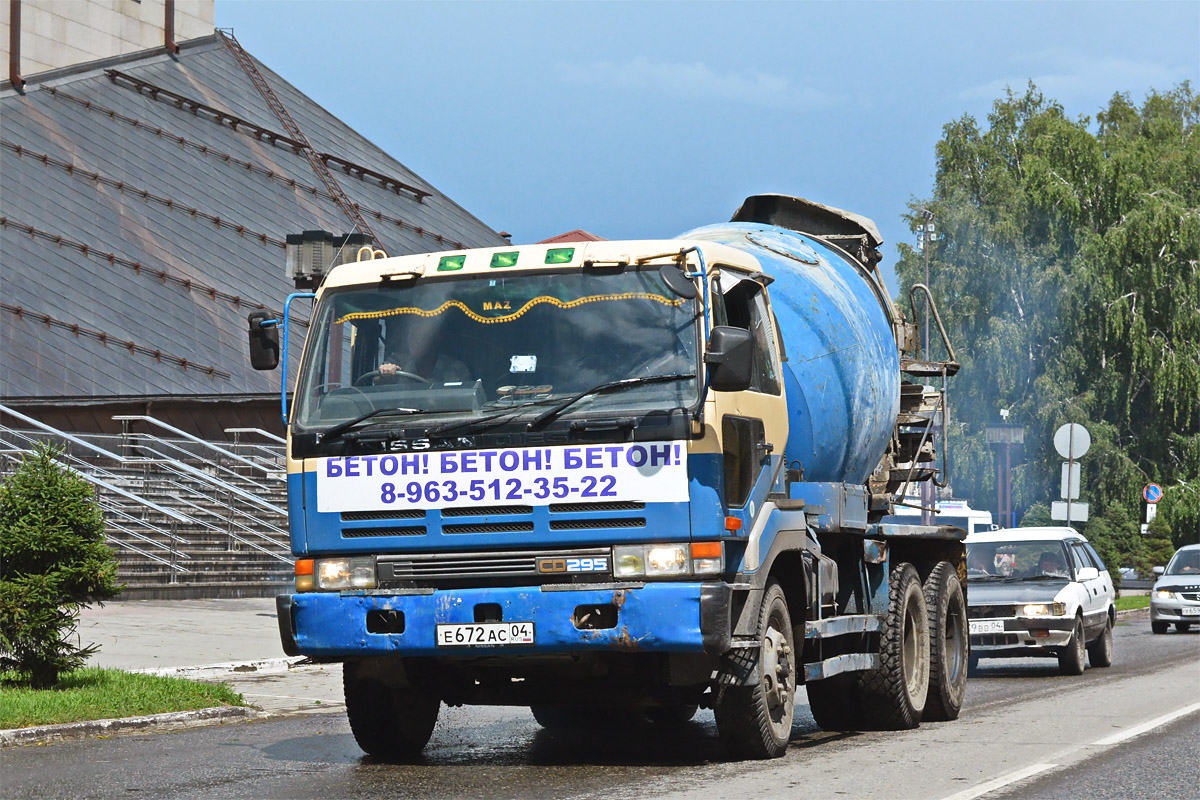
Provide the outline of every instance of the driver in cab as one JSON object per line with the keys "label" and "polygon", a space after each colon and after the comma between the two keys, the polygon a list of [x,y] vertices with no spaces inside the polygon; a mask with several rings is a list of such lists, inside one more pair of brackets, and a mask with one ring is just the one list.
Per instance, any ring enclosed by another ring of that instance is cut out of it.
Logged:
{"label": "driver in cab", "polygon": [[469,370],[462,361],[442,351],[442,331],[445,321],[441,315],[430,317],[404,315],[389,319],[384,340],[384,360],[380,365],[373,383],[384,384],[408,382],[422,386],[470,380]]}

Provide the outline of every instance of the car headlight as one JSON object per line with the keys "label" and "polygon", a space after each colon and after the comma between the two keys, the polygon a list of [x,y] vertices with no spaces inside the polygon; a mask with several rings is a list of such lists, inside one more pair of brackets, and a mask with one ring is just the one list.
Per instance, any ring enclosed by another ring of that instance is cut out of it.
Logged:
{"label": "car headlight", "polygon": [[1062,616],[1066,613],[1065,603],[1059,602],[1044,604],[1030,604],[1024,605],[1022,610],[1024,616]]}
{"label": "car headlight", "polygon": [[1158,590],[1154,592],[1156,599],[1168,600],[1174,598],[1174,593],[1170,591],[1164,590]]}
{"label": "car headlight", "polygon": [[701,542],[697,543],[675,543],[617,546],[613,548],[613,568],[615,577],[665,577],[689,575],[714,575],[723,572],[723,545],[719,542]]}
{"label": "car headlight", "polygon": [[316,590],[332,591],[348,589],[366,589],[375,588],[376,580],[374,558],[369,557],[358,557],[318,559],[314,561],[313,571],[315,576],[315,586]]}

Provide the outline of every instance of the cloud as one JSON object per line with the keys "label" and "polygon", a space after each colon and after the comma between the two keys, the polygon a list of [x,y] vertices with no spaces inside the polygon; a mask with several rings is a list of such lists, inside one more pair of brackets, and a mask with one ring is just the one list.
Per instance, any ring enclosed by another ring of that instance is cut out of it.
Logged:
{"label": "cloud", "polygon": [[756,71],[717,73],[701,62],[681,63],[654,61],[640,55],[635,58],[617,62],[564,63],[559,65],[560,78],[567,84],[605,87],[647,92],[682,100],[717,100],[757,105],[772,105],[790,107],[825,105],[829,98],[819,91],[794,85],[788,78]]}
{"label": "cloud", "polygon": [[[1072,52],[1062,48],[1051,48],[1013,58],[1022,72],[1017,75],[997,79],[961,90],[958,97],[965,100],[996,99],[1002,96],[1008,87],[1020,95],[1031,80],[1045,96],[1062,102],[1068,109],[1079,104],[1102,105],[1116,92],[1128,92],[1136,104],[1150,88],[1166,91],[1185,79],[1194,78],[1195,69],[1184,65],[1170,65],[1165,59],[1153,61]],[[1092,113],[1096,108],[1076,108],[1074,113]]]}

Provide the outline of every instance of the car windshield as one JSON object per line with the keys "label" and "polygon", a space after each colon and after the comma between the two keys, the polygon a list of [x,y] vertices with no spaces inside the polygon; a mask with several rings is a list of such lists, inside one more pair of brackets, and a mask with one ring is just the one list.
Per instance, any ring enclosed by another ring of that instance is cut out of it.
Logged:
{"label": "car windshield", "polygon": [[1200,549],[1179,550],[1168,564],[1164,572],[1165,575],[1200,575]]}
{"label": "car windshield", "polygon": [[645,412],[693,406],[698,400],[697,374],[697,301],[678,297],[668,290],[655,269],[614,271],[583,271],[404,280],[327,291],[316,309],[296,394],[296,426],[307,429],[326,429],[374,413],[363,424],[436,416],[455,422],[491,416],[505,409],[536,414],[564,399],[609,382],[674,375],[684,379],[633,381],[619,390],[588,395],[565,412],[564,417],[583,411]]}
{"label": "car windshield", "polygon": [[967,557],[968,577],[972,580],[994,579],[1031,580],[1051,578],[1071,578],[1067,556],[1061,541],[1036,541],[967,542]]}

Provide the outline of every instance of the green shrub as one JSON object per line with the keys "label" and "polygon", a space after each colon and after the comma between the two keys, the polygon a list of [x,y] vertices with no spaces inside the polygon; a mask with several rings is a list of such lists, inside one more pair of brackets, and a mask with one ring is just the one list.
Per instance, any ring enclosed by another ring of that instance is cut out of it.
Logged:
{"label": "green shrub", "polygon": [[50,445],[40,445],[0,487],[0,669],[20,674],[35,689],[55,686],[59,673],[79,669],[98,646],[80,647],[76,633],[79,610],[114,596],[121,590],[116,583],[116,563],[112,549],[104,544],[104,520],[90,484],[55,460],[59,450]]}

